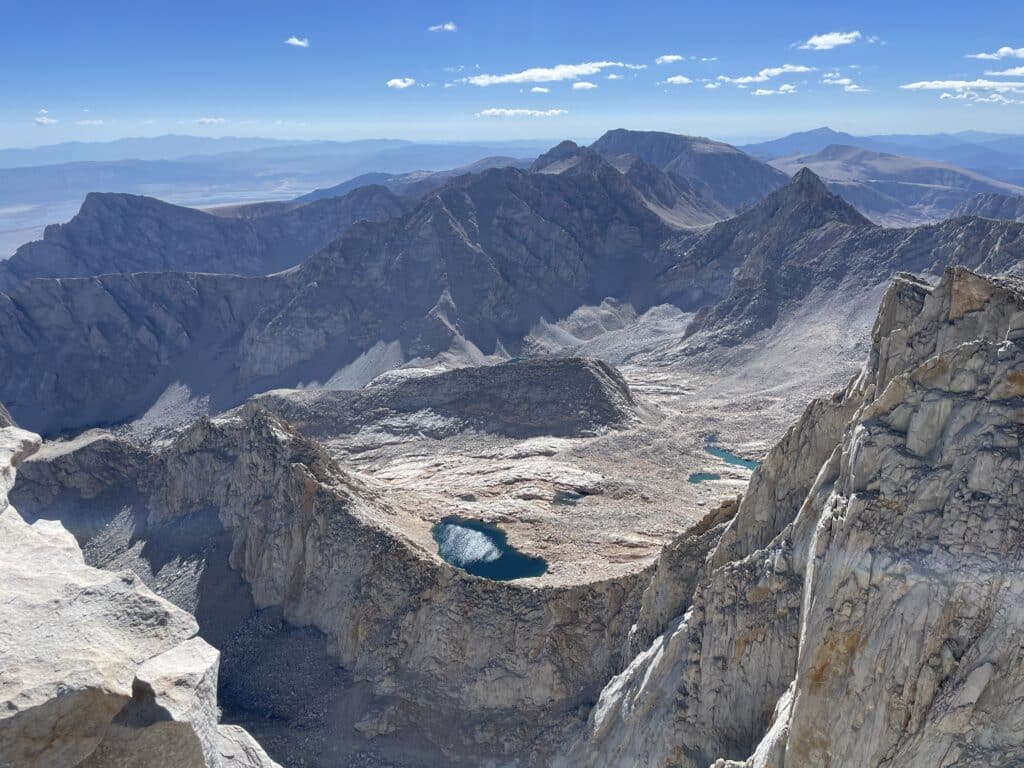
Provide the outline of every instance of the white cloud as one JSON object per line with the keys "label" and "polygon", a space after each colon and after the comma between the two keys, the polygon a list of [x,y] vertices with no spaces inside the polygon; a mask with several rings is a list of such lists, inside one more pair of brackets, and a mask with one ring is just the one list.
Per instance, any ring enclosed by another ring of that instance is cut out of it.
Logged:
{"label": "white cloud", "polygon": [[206,126],[213,125],[218,125],[223,124],[226,122],[225,118],[219,117],[201,117],[195,121],[197,124]]}
{"label": "white cloud", "polygon": [[666,78],[664,82],[665,84],[676,85],[684,85],[691,84],[693,81],[689,78],[685,76],[681,75],[677,75]]}
{"label": "white cloud", "polygon": [[786,95],[794,93],[797,91],[796,86],[789,84],[782,84],[776,89],[763,89],[759,88],[752,92],[752,95],[757,96]]}
{"label": "white cloud", "polygon": [[620,74],[612,73],[607,76],[608,81],[609,80],[620,80],[624,77]]}
{"label": "white cloud", "polygon": [[539,86],[535,86],[530,89],[530,92],[535,93],[550,93],[550,88]]}
{"label": "white cloud", "polygon": [[429,32],[453,32],[457,31],[457,25],[451,21],[440,24],[432,25],[427,28]]}
{"label": "white cloud", "polygon": [[1007,58],[1024,58],[1024,48],[1013,48],[1004,46],[991,53],[987,53],[967,54],[966,58],[986,60],[997,60]]}
{"label": "white cloud", "polygon": [[716,62],[718,61],[718,57],[701,57],[698,61],[705,62]]}
{"label": "white cloud", "polygon": [[670,54],[666,55],[662,55],[656,58],[655,63],[659,65],[674,63],[681,61],[685,58],[681,55],[675,54]]}
{"label": "white cloud", "polygon": [[99,126],[104,124],[104,121],[101,119],[85,119],[76,121],[76,125],[83,126]]}
{"label": "white cloud", "polygon": [[987,90],[1003,92],[1024,89],[1024,82],[1000,81],[993,81],[980,79],[969,81],[964,80],[922,81],[901,85],[900,89],[915,90]]}
{"label": "white cloud", "polygon": [[456,83],[450,82],[446,82],[442,85],[445,89],[454,88],[456,87]]}
{"label": "white cloud", "polygon": [[798,47],[805,50],[830,50],[840,46],[852,44],[863,38],[859,31],[854,31],[850,32],[831,32],[812,36]]}
{"label": "white cloud", "polygon": [[841,86],[845,92],[852,93],[865,93],[869,91],[858,84],[854,83],[852,79],[848,77],[842,77],[836,72],[824,73],[821,83],[826,85]]}
{"label": "white cloud", "polygon": [[599,88],[597,84],[587,81],[577,81],[572,84],[572,90],[587,90]]}
{"label": "white cloud", "polygon": [[709,89],[716,89],[721,87],[721,82],[709,82],[704,85],[704,88]]}
{"label": "white cloud", "polygon": [[1024,96],[1024,82],[1014,81],[996,81],[978,79],[974,80],[923,81],[901,85],[900,88],[911,90],[941,90],[940,100],[948,100],[965,101],[969,107],[973,103],[987,104],[999,104],[1003,105],[1024,103],[1007,95]]}
{"label": "white cloud", "polygon": [[797,65],[785,64],[781,66],[761,69],[756,75],[752,75],[733,78],[724,76],[719,76],[717,80],[738,84],[760,83],[765,82],[772,78],[785,74],[804,73],[815,71],[815,68],[802,65]]}
{"label": "white cloud", "polygon": [[35,124],[42,126],[47,126],[55,124],[59,122],[58,120],[48,116],[48,110],[43,109],[42,108],[34,119]]}
{"label": "white cloud", "polygon": [[43,108],[38,111],[38,114],[43,115],[45,115],[49,113],[49,109]]}
{"label": "white cloud", "polygon": [[1020,66],[1018,67],[1014,67],[999,71],[986,71],[985,74],[989,76],[1019,76],[1024,77],[1024,66]]}
{"label": "white cloud", "polygon": [[634,70],[645,69],[646,65],[627,64],[622,62],[601,61],[576,64],[563,64],[552,67],[534,67],[519,72],[497,75],[487,74],[477,75],[465,78],[464,82],[479,86],[489,86],[493,85],[550,82],[577,79],[581,77],[597,75],[604,69],[617,68],[622,68]]}
{"label": "white cloud", "polygon": [[292,35],[284,41],[284,44],[295,47],[304,48],[309,48],[310,46],[309,38],[302,38]]}
{"label": "white cloud", "polygon": [[400,78],[394,78],[387,81],[385,85],[389,88],[402,89],[408,88],[416,83],[415,78],[405,77]]}
{"label": "white cloud", "polygon": [[551,117],[567,114],[567,110],[561,109],[538,110],[513,108],[489,108],[475,114],[476,117]]}

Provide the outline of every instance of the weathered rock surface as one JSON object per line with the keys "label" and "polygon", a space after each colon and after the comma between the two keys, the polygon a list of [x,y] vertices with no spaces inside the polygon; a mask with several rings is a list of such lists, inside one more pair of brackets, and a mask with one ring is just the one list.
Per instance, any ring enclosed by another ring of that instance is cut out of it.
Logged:
{"label": "weathered rock surface", "polygon": [[952,213],[951,216],[973,216],[994,219],[1003,219],[1021,222],[1024,221],[1024,196],[995,193],[979,193],[960,204]]}
{"label": "weathered rock surface", "polygon": [[602,766],[705,766],[720,758],[719,766],[1010,766],[1024,759],[1019,714],[1024,685],[1019,649],[1024,632],[1020,595],[1022,561],[1021,420],[1024,383],[1024,284],[1012,279],[984,278],[960,268],[948,270],[936,288],[902,277],[887,294],[875,326],[872,351],[861,375],[840,396],[814,403],[757,471],[735,517],[709,558],[690,605],[604,689],[587,726],[567,745],[562,763]]}
{"label": "weathered rock surface", "polygon": [[0,641],[0,764],[6,768],[42,767],[194,766],[198,768],[271,768],[275,765],[244,730],[218,727],[217,684],[218,652],[196,636],[197,624],[191,616],[151,592],[133,573],[102,571],[86,565],[75,539],[58,523],[44,520],[29,526],[7,501],[16,466],[39,446],[39,437],[13,427],[0,428]]}

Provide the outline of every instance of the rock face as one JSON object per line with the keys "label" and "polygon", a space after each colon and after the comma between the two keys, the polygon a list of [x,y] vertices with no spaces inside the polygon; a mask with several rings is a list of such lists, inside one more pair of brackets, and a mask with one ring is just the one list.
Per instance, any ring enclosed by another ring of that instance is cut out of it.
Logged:
{"label": "rock face", "polygon": [[1019,577],[1022,567],[1021,406],[1024,401],[1024,282],[986,277],[954,267],[934,288],[910,277],[897,280],[885,298],[874,330],[870,356],[860,376],[838,397],[813,403],[756,472],[737,512],[708,558],[691,601],[602,693],[587,726],[566,747],[561,764],[673,766],[734,765],[759,766],[1010,766],[1024,759],[1019,715],[1024,686],[1018,650],[1024,634]]}
{"label": "rock face", "polygon": [[141,196],[109,193],[89,193],[77,215],[67,224],[47,226],[42,240],[24,245],[9,259],[0,263],[0,292],[9,292],[26,279],[41,277],[80,277],[115,273],[176,271],[260,275],[290,268],[341,235],[350,225],[361,220],[379,221],[403,214],[409,206],[383,187],[373,186],[357,190],[348,195],[301,206],[289,206],[268,215],[248,219],[227,218]]}
{"label": "rock face", "polygon": [[0,563],[0,696],[0,765],[18,767],[185,766],[199,768],[272,768],[276,766],[243,729],[219,727],[216,694],[219,653],[197,636],[194,618],[153,593],[133,573],[102,571],[86,565],[76,541],[58,522],[41,521],[29,526],[7,502],[16,466],[39,446],[39,437],[13,427],[0,428]]}
{"label": "rock face", "polygon": [[1004,219],[1013,221],[1024,222],[1024,196],[993,193],[980,193],[961,203],[952,213],[951,216],[973,216],[994,219]]}

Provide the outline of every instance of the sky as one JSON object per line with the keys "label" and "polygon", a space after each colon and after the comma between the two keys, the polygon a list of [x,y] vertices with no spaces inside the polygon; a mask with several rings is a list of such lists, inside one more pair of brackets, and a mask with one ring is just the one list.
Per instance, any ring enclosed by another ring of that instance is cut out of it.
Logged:
{"label": "sky", "polygon": [[24,146],[174,133],[213,136],[350,139],[380,137],[438,141],[528,138],[592,139],[611,127],[663,130],[735,140],[766,138],[825,125],[859,134],[977,130],[1024,132],[1024,10],[1020,1],[926,2],[900,0],[847,2],[607,1],[573,2],[366,2],[303,0],[81,2],[0,0],[0,146]]}

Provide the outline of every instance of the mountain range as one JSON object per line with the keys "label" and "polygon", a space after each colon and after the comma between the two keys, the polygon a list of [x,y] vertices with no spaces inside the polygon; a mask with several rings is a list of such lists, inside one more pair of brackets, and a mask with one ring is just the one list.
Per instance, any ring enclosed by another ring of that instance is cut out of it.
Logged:
{"label": "mountain range", "polygon": [[[951,262],[999,272],[1016,270],[1024,256],[1024,227],[1017,223],[970,218],[910,229],[886,229],[872,224],[806,169],[739,216],[704,228],[679,230],[601,151],[652,160],[670,169],[660,181],[682,182],[733,203],[744,203],[730,192],[738,168],[754,168],[754,189],[768,189],[782,174],[737,152],[662,134],[615,132],[586,151],[563,143],[529,169],[498,168],[452,178],[400,217],[353,224],[341,237],[290,270],[261,278],[191,272],[133,273],[131,264],[98,264],[97,278],[28,280],[0,297],[5,333],[0,341],[0,363],[15,373],[0,384],[0,400],[27,426],[50,433],[139,416],[171,385],[178,381],[219,409],[271,387],[326,380],[378,344],[398,342],[404,359],[430,358],[462,345],[487,354],[515,354],[537,322],[558,320],[610,297],[631,303],[639,312],[664,303],[699,314],[689,333],[693,347],[736,344],[765,329],[815,291],[838,297],[850,278],[880,284],[901,270],[936,273]],[[122,244],[111,243],[110,253],[135,254],[132,230]],[[703,168],[708,178],[676,176],[672,169]]]}
{"label": "mountain range", "polygon": [[831,145],[849,146],[878,152],[931,160],[977,171],[999,180],[1015,184],[1024,184],[1024,137],[1019,134],[997,134],[974,131],[951,134],[889,135],[857,136],[823,127],[756,144],[743,145],[741,149],[761,159],[772,160],[791,155],[809,155],[817,153]]}

